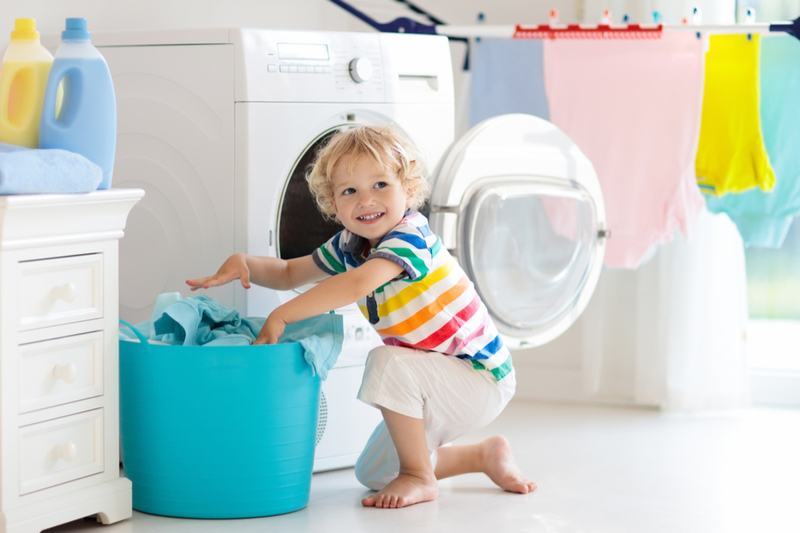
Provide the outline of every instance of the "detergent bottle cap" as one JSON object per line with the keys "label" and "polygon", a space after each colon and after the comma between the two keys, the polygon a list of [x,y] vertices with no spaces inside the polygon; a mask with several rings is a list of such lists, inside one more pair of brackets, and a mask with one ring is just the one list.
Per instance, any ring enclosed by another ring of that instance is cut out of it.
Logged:
{"label": "detergent bottle cap", "polygon": [[66,18],[66,30],[62,32],[62,40],[90,40],[90,33],[87,29],[87,20],[84,18]]}
{"label": "detergent bottle cap", "polygon": [[40,36],[39,32],[36,31],[36,26],[35,19],[31,18],[17,18],[15,21],[15,29],[11,33],[11,41],[28,40],[39,40]]}

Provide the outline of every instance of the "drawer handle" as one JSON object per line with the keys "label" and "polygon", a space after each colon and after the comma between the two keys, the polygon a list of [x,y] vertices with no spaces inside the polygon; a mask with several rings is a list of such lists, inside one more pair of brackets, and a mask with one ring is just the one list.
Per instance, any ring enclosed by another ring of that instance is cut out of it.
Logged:
{"label": "drawer handle", "polygon": [[57,380],[59,379],[67,383],[71,383],[74,382],[77,376],[77,369],[74,363],[64,364],[56,365],[53,370],[53,374]]}
{"label": "drawer handle", "polygon": [[68,303],[72,302],[76,296],[76,286],[72,283],[67,283],[57,288],[56,293],[56,298],[60,299]]}
{"label": "drawer handle", "polygon": [[77,457],[78,451],[77,446],[74,442],[70,441],[64,444],[58,445],[55,448],[55,452],[57,457],[69,462],[73,461]]}

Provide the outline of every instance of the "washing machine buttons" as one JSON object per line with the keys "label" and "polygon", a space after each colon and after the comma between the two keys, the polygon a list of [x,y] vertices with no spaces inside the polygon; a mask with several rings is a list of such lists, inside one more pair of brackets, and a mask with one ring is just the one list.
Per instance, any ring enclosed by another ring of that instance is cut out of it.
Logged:
{"label": "washing machine buttons", "polygon": [[279,65],[270,64],[268,67],[268,72],[295,73],[331,73],[333,69],[329,66],[295,65]]}

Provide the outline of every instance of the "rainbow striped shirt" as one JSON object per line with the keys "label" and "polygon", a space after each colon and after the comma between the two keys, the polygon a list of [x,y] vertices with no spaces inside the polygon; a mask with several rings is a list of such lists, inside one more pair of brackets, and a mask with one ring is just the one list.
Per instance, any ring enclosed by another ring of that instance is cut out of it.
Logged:
{"label": "rainbow striped shirt", "polygon": [[417,348],[470,359],[475,369],[487,369],[498,381],[513,371],[511,356],[473,285],[457,262],[442,245],[439,237],[432,233],[424,215],[409,211],[395,228],[385,236],[376,248],[369,250],[367,240],[344,229],[311,254],[315,262],[324,272],[333,275],[356,268],[368,260],[377,257],[387,259],[401,265],[406,272],[380,287],[358,303],[362,313],[373,324],[385,344]]}

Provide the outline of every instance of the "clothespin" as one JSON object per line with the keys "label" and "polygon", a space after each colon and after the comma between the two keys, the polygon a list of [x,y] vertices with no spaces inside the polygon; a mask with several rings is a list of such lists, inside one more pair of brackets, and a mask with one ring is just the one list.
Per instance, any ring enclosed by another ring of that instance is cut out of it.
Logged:
{"label": "clothespin", "polygon": [[[661,13],[658,11],[653,11],[652,13],[653,21],[654,23],[659,24],[661,23],[663,19]],[[686,19],[684,19],[684,24],[686,23]]]}
{"label": "clothespin", "polygon": [[[692,12],[692,19],[691,21],[693,25],[700,25],[702,22],[702,13],[699,7],[695,6]],[[697,31],[696,35],[699,40],[701,37],[701,33]]]}
{"label": "clothespin", "polygon": [[631,18],[629,14],[624,14],[622,18],[622,22],[629,25]]}
{"label": "clothespin", "polygon": [[[756,21],[756,13],[754,8],[747,8],[746,12],[745,21],[746,24],[754,24]],[[748,32],[747,37],[748,41],[752,40],[752,34]]]}
{"label": "clothespin", "polygon": [[613,23],[613,18],[612,13],[610,9],[606,9],[605,11],[604,9],[601,19],[601,24],[608,25],[614,24]]}
{"label": "clothespin", "polygon": [[549,23],[552,27],[553,26],[557,24],[559,19],[559,11],[556,9],[551,9],[549,15]]}

